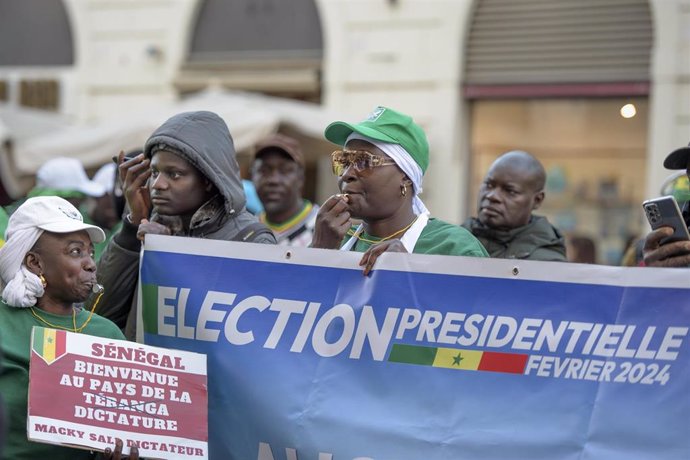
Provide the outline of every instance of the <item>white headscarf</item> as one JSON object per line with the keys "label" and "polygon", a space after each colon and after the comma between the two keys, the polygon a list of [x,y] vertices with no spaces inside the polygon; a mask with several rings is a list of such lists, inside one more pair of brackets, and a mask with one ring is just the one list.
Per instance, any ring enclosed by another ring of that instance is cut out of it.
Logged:
{"label": "white headscarf", "polygon": [[413,210],[416,215],[424,214],[429,215],[430,213],[418,195],[422,192],[423,173],[420,166],[416,163],[412,157],[401,145],[397,144],[384,142],[373,139],[354,132],[346,139],[345,145],[352,140],[362,140],[370,143],[374,145],[394,160],[396,164],[407,176],[412,181],[414,197],[413,198]]}
{"label": "white headscarf", "polygon": [[35,305],[38,298],[44,294],[44,288],[38,276],[29,271],[23,262],[26,255],[36,243],[45,230],[35,227],[22,228],[11,233],[8,231],[7,240],[0,250],[0,277],[5,287],[2,293],[2,299],[10,306],[20,308],[27,308]]}

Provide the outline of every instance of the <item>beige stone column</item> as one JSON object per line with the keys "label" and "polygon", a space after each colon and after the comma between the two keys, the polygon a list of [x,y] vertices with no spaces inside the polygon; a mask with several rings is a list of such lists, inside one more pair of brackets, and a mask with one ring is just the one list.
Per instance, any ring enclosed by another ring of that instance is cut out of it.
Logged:
{"label": "beige stone column", "polygon": [[185,56],[195,20],[199,0],[123,0],[106,2],[95,0],[64,0],[72,23],[75,43],[75,54],[74,97],[79,108],[77,112],[82,120],[98,119],[145,110],[146,106],[174,100],[176,95],[172,82]]}
{"label": "beige stone column", "polygon": [[690,140],[690,0],[651,0],[651,5],[654,21],[654,47],[652,53],[650,102],[649,117],[649,133],[646,196],[651,197],[658,196],[662,182],[672,172],[663,168],[663,161],[667,154],[679,147],[687,145]]}

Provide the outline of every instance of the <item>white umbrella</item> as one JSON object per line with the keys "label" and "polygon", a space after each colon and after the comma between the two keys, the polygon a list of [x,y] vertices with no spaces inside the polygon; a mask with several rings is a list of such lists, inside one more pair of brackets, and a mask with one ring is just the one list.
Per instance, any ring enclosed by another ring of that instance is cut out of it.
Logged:
{"label": "white umbrella", "polygon": [[248,150],[262,138],[285,127],[290,133],[309,140],[310,149],[319,151],[306,151],[309,158],[330,152],[330,145],[323,138],[323,131],[329,123],[340,118],[317,104],[250,93],[209,89],[176,103],[129,115],[125,118],[111,119],[92,124],[64,127],[44,135],[32,137],[18,141],[14,150],[14,163],[18,174],[33,174],[48,159],[58,156],[78,157],[88,169],[105,163],[122,149],[126,151],[141,147],[153,131],[172,115],[185,111],[206,110],[215,112],[225,120],[233,137],[237,151]]}
{"label": "white umbrella", "polygon": [[23,107],[13,107],[0,102],[0,181],[9,195],[15,197],[22,195],[31,185],[32,179],[16,172],[16,155],[11,154],[15,151],[16,146],[27,139],[43,136],[66,128],[71,123],[67,117],[53,112]]}
{"label": "white umbrella", "polygon": [[0,103],[0,140],[4,140],[8,139],[15,143],[45,135],[65,128],[71,125],[71,121],[68,117],[55,112],[24,107],[19,107],[11,106],[5,103]]}

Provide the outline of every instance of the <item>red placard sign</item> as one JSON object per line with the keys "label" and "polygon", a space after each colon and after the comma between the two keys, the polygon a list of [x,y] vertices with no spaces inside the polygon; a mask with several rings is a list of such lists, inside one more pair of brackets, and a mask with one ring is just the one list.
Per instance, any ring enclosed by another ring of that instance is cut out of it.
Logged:
{"label": "red placard sign", "polygon": [[137,445],[141,456],[148,458],[183,459],[208,459],[208,405],[206,355],[195,353],[154,347],[130,342],[102,338],[34,326],[31,346],[28,418],[28,434],[30,440],[102,450],[114,446],[116,438],[124,442],[124,453],[128,453],[132,445]]}

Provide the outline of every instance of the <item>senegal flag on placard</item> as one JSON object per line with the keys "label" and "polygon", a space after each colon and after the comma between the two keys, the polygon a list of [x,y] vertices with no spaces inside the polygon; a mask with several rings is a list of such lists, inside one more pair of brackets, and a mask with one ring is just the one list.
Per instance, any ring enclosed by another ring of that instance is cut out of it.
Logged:
{"label": "senegal flag on placard", "polygon": [[61,357],[66,354],[66,331],[40,327],[33,327],[32,348],[33,352],[39,355],[49,365]]}

